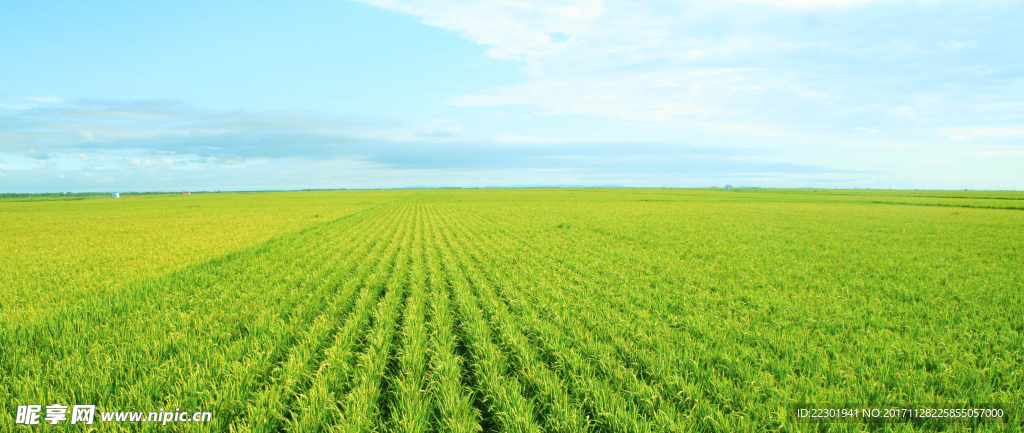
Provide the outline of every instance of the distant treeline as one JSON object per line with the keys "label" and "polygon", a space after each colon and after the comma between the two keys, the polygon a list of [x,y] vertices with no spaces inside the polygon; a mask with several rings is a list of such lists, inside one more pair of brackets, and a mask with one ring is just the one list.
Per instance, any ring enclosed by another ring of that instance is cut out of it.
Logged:
{"label": "distant treeline", "polygon": [[[0,193],[0,199],[11,198],[79,198],[105,196],[109,197],[112,192],[58,192],[36,193]],[[155,195],[178,194],[182,194],[181,190],[172,192],[120,192],[120,196],[135,195]],[[194,194],[198,192],[190,192]]]}
{"label": "distant treeline", "polygon": [[73,193],[61,193],[0,193],[0,198],[22,198],[45,197],[75,197],[98,196],[105,195],[109,196],[110,192],[95,192]]}

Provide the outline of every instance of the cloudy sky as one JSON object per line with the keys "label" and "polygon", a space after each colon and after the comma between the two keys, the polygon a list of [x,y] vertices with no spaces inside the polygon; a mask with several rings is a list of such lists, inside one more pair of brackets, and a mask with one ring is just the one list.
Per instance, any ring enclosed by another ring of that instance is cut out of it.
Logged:
{"label": "cloudy sky", "polygon": [[0,192],[191,190],[563,185],[824,187],[1024,189],[1024,3],[1017,0],[772,0],[692,1],[366,0],[362,2],[308,0],[265,2],[184,1],[166,2],[37,1],[8,3],[0,15]]}

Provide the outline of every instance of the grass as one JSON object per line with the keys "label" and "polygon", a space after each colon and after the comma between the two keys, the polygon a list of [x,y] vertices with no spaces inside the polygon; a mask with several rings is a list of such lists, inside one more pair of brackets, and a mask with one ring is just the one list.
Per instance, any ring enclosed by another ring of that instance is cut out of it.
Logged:
{"label": "grass", "polygon": [[[100,410],[206,409],[214,413],[212,423],[183,425],[100,425],[101,430],[272,431],[558,431],[1013,431],[1022,421],[1024,368],[1024,194],[1011,192],[816,190],[526,189],[363,191],[86,197],[76,200],[0,198],[0,402],[0,431],[14,430],[15,406],[26,404],[97,404]],[[1004,425],[920,422],[882,425],[793,423],[786,410],[794,402],[891,406],[999,403],[1010,411]]]}

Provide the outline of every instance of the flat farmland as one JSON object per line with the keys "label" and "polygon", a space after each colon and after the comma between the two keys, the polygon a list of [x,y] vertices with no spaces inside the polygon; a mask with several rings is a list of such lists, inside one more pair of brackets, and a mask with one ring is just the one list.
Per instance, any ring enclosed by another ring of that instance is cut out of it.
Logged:
{"label": "flat farmland", "polygon": [[[0,402],[0,430],[70,431],[71,426],[14,426],[18,405],[89,404],[106,411],[202,410],[213,413],[210,423],[100,423],[99,431],[359,432],[364,431],[656,432],[859,431],[1011,431],[1024,417],[1024,193],[948,191],[601,189],[444,189],[134,196],[72,200],[0,199]],[[890,407],[998,404],[1008,411],[1002,424],[926,421],[878,425],[796,423],[788,411],[796,403]]]}

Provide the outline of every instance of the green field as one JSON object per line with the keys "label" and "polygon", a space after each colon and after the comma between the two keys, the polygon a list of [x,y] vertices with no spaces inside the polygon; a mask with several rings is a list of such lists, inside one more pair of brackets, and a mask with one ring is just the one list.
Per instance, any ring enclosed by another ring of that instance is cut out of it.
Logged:
{"label": "green field", "polygon": [[[95,404],[99,410],[154,411],[163,408],[213,412],[210,424],[94,424],[98,431],[456,431],[570,432],[729,431],[1014,431],[1024,417],[1024,193],[945,191],[599,189],[522,189],[514,190],[407,190],[126,196],[121,199],[0,199],[0,425],[0,431],[72,431],[72,426],[14,426],[17,405]],[[878,427],[854,423],[798,424],[789,419],[788,404],[811,402],[879,406],[1003,404],[1008,413],[1005,424],[915,422]]]}

